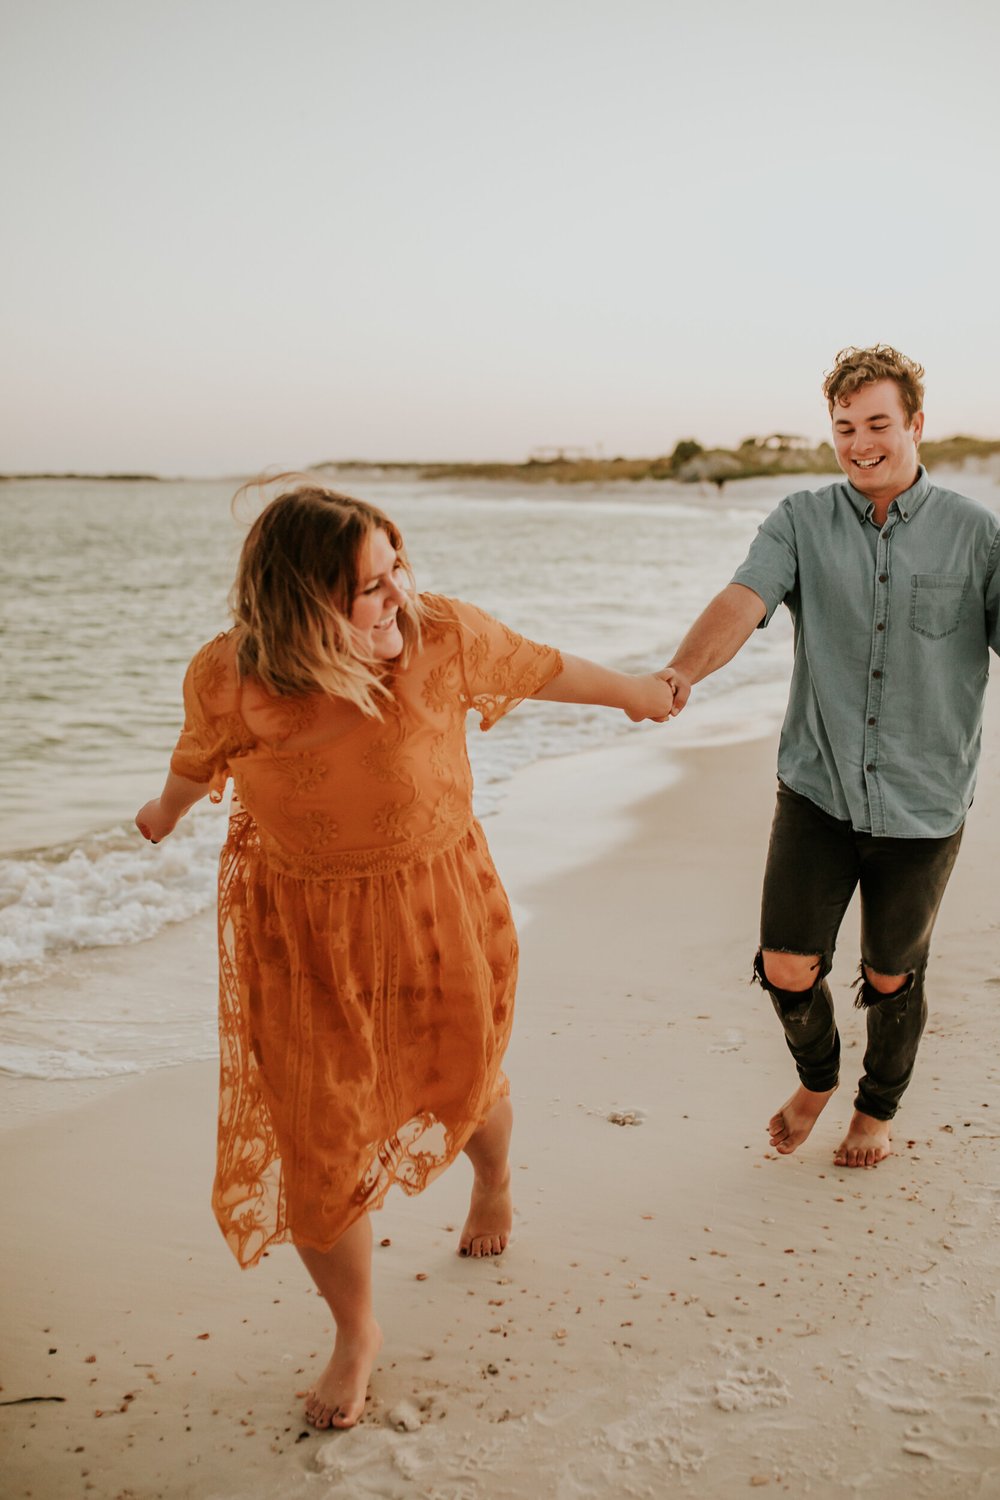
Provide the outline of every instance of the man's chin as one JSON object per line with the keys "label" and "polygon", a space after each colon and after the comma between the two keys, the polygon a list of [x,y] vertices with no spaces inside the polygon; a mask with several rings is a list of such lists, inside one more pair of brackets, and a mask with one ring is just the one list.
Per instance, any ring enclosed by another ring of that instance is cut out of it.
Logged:
{"label": "man's chin", "polygon": [[869,496],[877,492],[883,487],[884,481],[882,465],[870,470],[861,470],[850,464],[847,468],[842,467],[842,471],[855,489],[861,493]]}

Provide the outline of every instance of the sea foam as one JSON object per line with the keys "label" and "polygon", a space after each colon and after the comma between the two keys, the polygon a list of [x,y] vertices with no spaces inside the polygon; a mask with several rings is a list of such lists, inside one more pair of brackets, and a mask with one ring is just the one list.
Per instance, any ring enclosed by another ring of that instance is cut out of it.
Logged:
{"label": "sea foam", "polygon": [[167,924],[189,917],[209,906],[214,895],[217,854],[225,833],[225,820],[213,807],[196,808],[161,847],[152,848],[135,829],[122,825],[71,844],[0,860],[0,981],[22,976],[53,958],[74,950],[130,944],[152,936]]}

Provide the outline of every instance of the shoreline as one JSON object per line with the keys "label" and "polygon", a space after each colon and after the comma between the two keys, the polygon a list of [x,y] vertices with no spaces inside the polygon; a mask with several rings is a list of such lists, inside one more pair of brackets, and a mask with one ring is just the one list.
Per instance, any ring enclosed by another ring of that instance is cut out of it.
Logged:
{"label": "shoreline", "polygon": [[[539,885],[608,851],[630,830],[633,805],[684,776],[684,758],[690,748],[728,743],[729,704],[722,704],[721,729],[718,704],[709,704],[703,715],[664,726],[636,726],[622,737],[562,755],[545,755],[512,773],[499,807],[481,819],[498,865],[502,868],[519,929],[532,918],[520,888]],[[38,975],[21,977],[11,991],[20,1009],[32,1010],[36,999],[57,990],[72,996],[75,1013],[86,1015],[96,1010],[101,1000],[116,996],[121,1015],[131,1008],[131,988],[137,968],[143,972],[142,1009],[147,1013],[170,1015],[172,993],[181,982],[209,1019],[202,1054],[140,1064],[108,1064],[111,1071],[74,1076],[19,1073],[0,1068],[0,1134],[32,1117],[98,1096],[101,1088],[205,1059],[215,1048],[215,899],[203,910],[167,924],[150,937],[130,943],[74,949],[48,962]],[[215,811],[220,846],[225,836],[225,812]],[[580,804],[589,808],[585,821],[573,815]],[[746,743],[769,733],[766,726],[747,737]],[[590,794],[594,784],[602,788],[598,798]]]}
{"label": "shoreline", "polygon": [[[602,457],[579,449],[558,448],[520,460],[369,460],[365,459],[321,460],[290,472],[370,475],[377,477],[417,478],[437,482],[457,479],[493,482],[553,483],[563,485],[649,481],[723,485],[748,479],[838,475],[840,470],[827,438],[816,442],[774,434],[744,441],[738,448],[681,438],[670,455]],[[136,472],[25,471],[0,473],[0,483],[55,481],[120,483],[223,482],[242,483],[248,476],[163,474]],[[1000,440],[957,434],[950,437],[926,440],[921,446],[925,463],[943,468],[964,468],[965,464],[995,461],[1000,451]]]}
{"label": "shoreline", "polygon": [[[364,1423],[345,1435],[306,1429],[295,1394],[325,1355],[329,1325],[291,1248],[277,1249],[254,1273],[240,1274],[212,1221],[208,1200],[214,1143],[215,1063],[195,1063],[105,1085],[100,1096],[9,1129],[1,1162],[7,1268],[2,1399],[64,1397],[0,1410],[9,1495],[131,1494],[138,1500],[305,1500],[324,1481],[348,1494],[487,1493],[500,1500],[538,1493],[727,1499],[751,1486],[824,1500],[895,1486],[927,1500],[993,1494],[1000,1485],[996,1432],[995,1168],[1000,1122],[991,1123],[996,984],[993,855],[1000,829],[1000,746],[994,721],[967,838],[938,924],[930,976],[932,1017],[899,1128],[897,1154],[869,1173],[832,1168],[831,1156],[848,1115],[863,1020],[849,1005],[858,923],[848,914],[832,979],[848,1062],[843,1086],[805,1146],[785,1160],[768,1150],[763,1124],[794,1083],[779,1027],[748,979],[773,786],[774,738],[674,752],[685,773],[672,787],[638,786],[617,745],[607,751],[634,795],[610,842],[579,844],[583,779],[556,792],[560,762],[537,762],[510,792],[509,834],[490,828],[491,847],[514,902],[526,907],[517,1016],[508,1062],[515,1102],[516,1237],[501,1259],[472,1263],[453,1254],[471,1179],[461,1162],[415,1200],[394,1195],[376,1220],[376,1298],[386,1337]],[[524,833],[557,848],[563,872],[533,870]],[[607,767],[591,769],[591,805],[599,806]],[[132,964],[136,985],[150,982],[149,966]]]}

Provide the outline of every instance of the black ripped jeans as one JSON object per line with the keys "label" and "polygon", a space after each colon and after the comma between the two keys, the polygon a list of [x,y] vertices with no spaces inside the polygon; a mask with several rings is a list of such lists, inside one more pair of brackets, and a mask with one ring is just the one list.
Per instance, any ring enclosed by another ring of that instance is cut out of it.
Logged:
{"label": "black ripped jeans", "polygon": [[888,838],[854,831],[849,822],[838,820],[779,781],[762,894],[760,949],[820,957],[813,988],[803,991],[780,990],[765,977],[760,951],[755,960],[754,975],[770,995],[803,1086],[818,1092],[834,1087],[839,1077],[840,1042],[826,976],[831,970],[838,930],[855,889],[860,883],[862,963],[878,975],[907,975],[899,991],[883,996],[859,974],[857,1005],[867,1012],[867,1045],[855,1108],[876,1119],[891,1120],[911,1077],[927,1013],[924,978],[933,925],[961,843],[962,829],[945,838]]}

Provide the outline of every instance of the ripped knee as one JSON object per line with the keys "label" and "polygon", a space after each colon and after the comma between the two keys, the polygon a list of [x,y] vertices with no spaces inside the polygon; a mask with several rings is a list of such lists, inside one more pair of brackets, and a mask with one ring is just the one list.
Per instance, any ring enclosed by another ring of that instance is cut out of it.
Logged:
{"label": "ripped knee", "polygon": [[760,949],[755,960],[755,971],[765,988],[773,987],[789,992],[810,991],[830,966],[823,967],[823,955],[812,955],[793,953],[780,950],[766,950]]}
{"label": "ripped knee", "polygon": [[862,961],[861,972],[865,981],[882,995],[889,996],[897,993],[913,982],[913,970],[906,973],[894,975],[886,975],[878,972]]}
{"label": "ripped knee", "polygon": [[886,1001],[905,1001],[913,986],[915,978],[915,971],[894,975],[886,975],[878,972],[862,961],[858,974],[853,983],[855,991],[855,1008],[864,1009],[879,1005]]}
{"label": "ripped knee", "polygon": [[[772,950],[757,950],[754,960],[751,981],[758,983],[769,995],[775,1010],[782,1021],[804,1023],[808,1018],[816,994],[831,966],[831,960],[825,955],[814,956],[786,954]],[[806,978],[806,986],[788,987],[776,984],[776,976],[798,979]],[[774,958],[795,960],[795,965],[787,968],[773,962]],[[764,951],[768,954],[765,968]]]}

